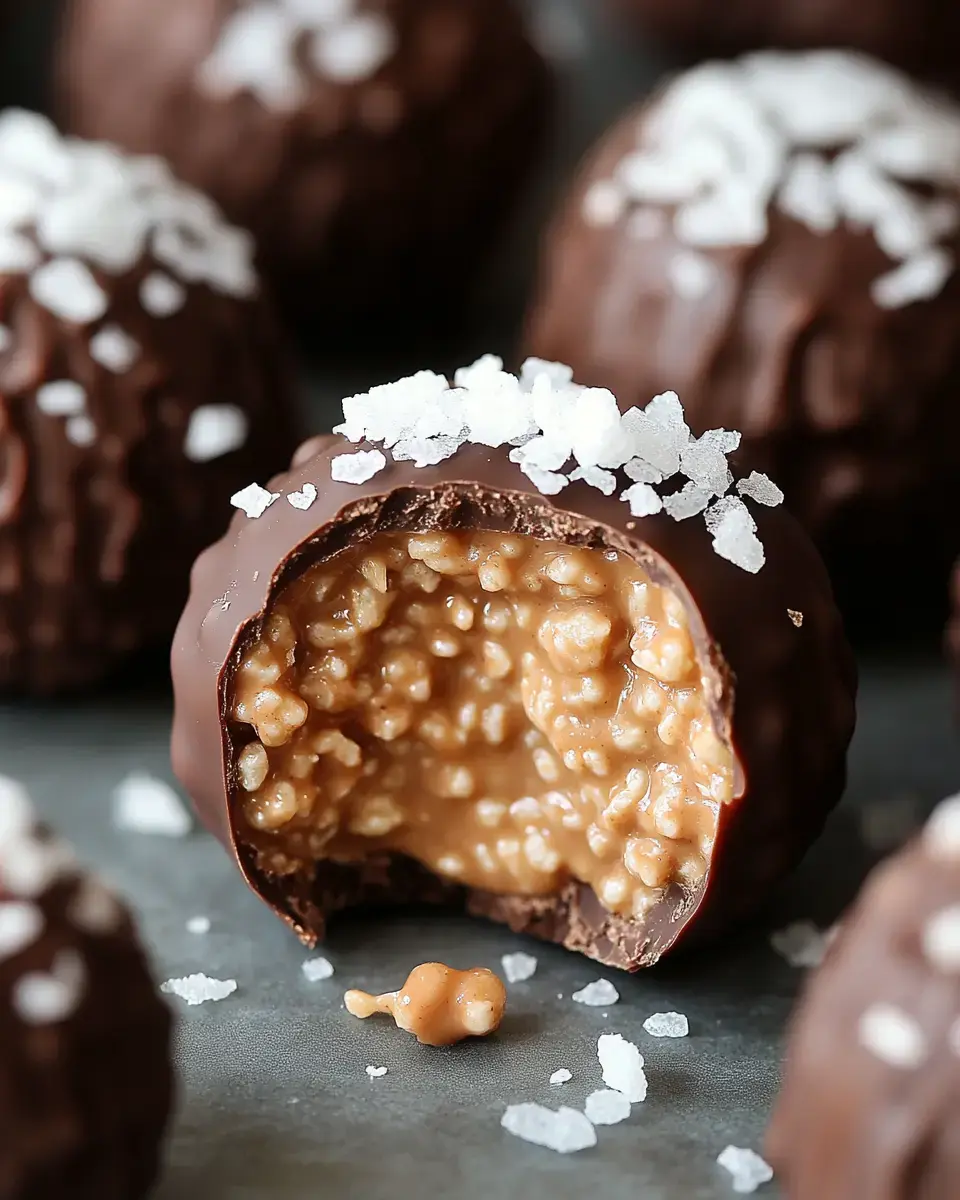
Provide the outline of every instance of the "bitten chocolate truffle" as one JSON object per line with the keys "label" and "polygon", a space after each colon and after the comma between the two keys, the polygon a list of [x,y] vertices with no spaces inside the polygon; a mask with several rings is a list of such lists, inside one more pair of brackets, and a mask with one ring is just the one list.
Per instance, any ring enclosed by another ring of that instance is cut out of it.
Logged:
{"label": "bitten chocolate truffle", "polygon": [[921,76],[928,75],[958,81],[954,49],[960,36],[960,10],[949,0],[781,0],[723,0],[610,0],[613,7],[651,35],[698,57],[739,54],[745,51],[772,48],[795,50],[822,47],[836,47],[869,53]]}
{"label": "bitten chocolate truffle", "polygon": [[293,315],[311,316],[310,343],[322,343],[333,327],[380,315],[417,322],[459,304],[540,147],[549,107],[549,73],[530,43],[511,0],[89,0],[73,0],[60,65],[61,108],[68,127],[84,136],[103,137],[136,151],[163,154],[183,178],[213,195],[232,220],[255,233],[262,264]]}
{"label": "bitten chocolate truffle", "polygon": [[0,689],[48,693],[99,681],[132,652],[170,635],[184,600],[192,558],[228,524],[227,496],[254,472],[279,469],[293,444],[286,364],[271,311],[259,294],[247,235],[225,223],[209,200],[175,181],[161,160],[126,157],[108,146],[61,139],[50,124],[34,114],[9,110],[0,120]]}
{"label": "bitten chocolate truffle", "polygon": [[788,1200],[847,1200],[854,1196],[922,1200],[954,1200],[960,1178],[960,798],[955,797],[938,807],[920,839],[874,872],[821,969],[812,980],[793,1024],[782,1090],[768,1137],[768,1152]]}
{"label": "bitten chocolate truffle", "polygon": [[546,242],[539,293],[530,315],[526,343],[530,353],[571,363],[578,376],[611,388],[625,404],[676,387],[695,431],[727,423],[743,431],[742,462],[772,474],[786,494],[787,504],[826,550],[874,547],[866,572],[882,569],[893,544],[931,542],[930,557],[949,554],[931,531],[944,528],[960,464],[960,274],[960,109],[878,62],[836,51],[806,54],[757,54],[732,63],[708,63],[674,79],[653,101],[622,118],[587,161]]}
{"label": "bitten chocolate truffle", "polygon": [[236,499],[246,508],[224,539],[199,558],[173,650],[175,768],[203,818],[234,852],[250,885],[311,944],[334,911],[354,904],[459,899],[471,910],[629,970],[652,963],[695,930],[705,934],[749,910],[806,848],[840,794],[853,719],[854,671],[823,565],[804,533],[780,507],[776,485],[754,473],[733,487],[727,459],[739,436],[721,429],[693,439],[674,393],[622,414],[611,392],[577,387],[562,365],[529,362],[518,380],[491,357],[457,373],[454,387],[430,371],[346,400],[340,435],[310,443],[289,473]]}
{"label": "bitten chocolate truffle", "polygon": [[157,1173],[160,1147],[172,1104],[173,1076],[170,1060],[171,1016],[156,993],[130,917],[106,887],[80,869],[68,847],[36,823],[25,791],[15,782],[0,777],[0,1062],[0,1195],[5,1200],[136,1200],[146,1194]]}

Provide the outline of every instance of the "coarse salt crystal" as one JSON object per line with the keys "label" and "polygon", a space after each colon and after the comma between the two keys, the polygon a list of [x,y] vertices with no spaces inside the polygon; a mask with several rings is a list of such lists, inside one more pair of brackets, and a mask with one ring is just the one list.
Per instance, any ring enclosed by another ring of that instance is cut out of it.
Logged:
{"label": "coarse salt crystal", "polygon": [[65,425],[65,434],[68,441],[75,446],[82,448],[91,446],[96,441],[96,428],[92,420],[87,415],[76,415],[68,418]]}
{"label": "coarse salt crystal", "polygon": [[303,962],[301,968],[303,974],[307,981],[314,982],[325,980],[333,976],[334,968],[331,962],[321,955]]}
{"label": "coarse salt crystal", "polygon": [[928,1046],[920,1025],[910,1016],[894,1005],[877,1002],[863,1013],[858,1024],[858,1038],[861,1045],[877,1058],[892,1067],[903,1070],[912,1070],[921,1066],[928,1058]]}
{"label": "coarse salt crystal", "polygon": [[249,519],[259,519],[266,511],[279,497],[280,493],[273,493],[257,484],[253,483],[231,496],[230,501],[232,506],[241,510]]}
{"label": "coarse salt crystal", "polygon": [[358,485],[366,482],[372,478],[386,466],[386,459],[382,452],[376,450],[372,451],[360,451],[350,454],[342,454],[334,457],[331,463],[331,476],[334,481]]}
{"label": "coarse salt crystal", "polygon": [[572,1074],[567,1068],[561,1068],[554,1071],[549,1078],[550,1085],[561,1085],[571,1080]]}
{"label": "coarse salt crystal", "polygon": [[10,901],[0,904],[0,961],[16,954],[34,942],[44,929],[44,917],[42,911],[34,904],[24,901]]}
{"label": "coarse salt crystal", "polygon": [[578,467],[569,476],[570,482],[583,481],[600,491],[605,495],[610,495],[616,490],[617,482],[616,475],[611,471],[594,466]]}
{"label": "coarse salt crystal", "polygon": [[180,798],[168,784],[143,772],[132,772],[114,790],[114,822],[118,828],[132,832],[170,837],[185,837],[192,829],[192,822]]}
{"label": "coarse salt crystal", "polygon": [[631,1114],[631,1103],[621,1092],[612,1090],[596,1090],[586,1098],[584,1112],[589,1121],[596,1126],[608,1126],[617,1124],[629,1118]]}
{"label": "coarse salt crystal", "polygon": [[683,1014],[675,1012],[665,1012],[652,1014],[644,1023],[643,1027],[649,1035],[660,1038],[682,1038],[689,1036],[689,1025],[688,1018]]}
{"label": "coarse salt crystal", "polygon": [[955,905],[940,910],[928,919],[922,930],[921,941],[924,953],[929,962],[940,972],[950,975],[960,975],[960,905]]}
{"label": "coarse salt crystal", "polygon": [[833,938],[831,930],[822,931],[809,920],[800,920],[770,935],[770,945],[793,968],[814,968],[821,965]]}
{"label": "coarse salt crystal", "polygon": [[501,956],[501,962],[505,977],[508,983],[523,982],[533,977],[537,970],[538,962],[536,957],[524,952],[516,952]]}
{"label": "coarse salt crystal", "polygon": [[32,832],[25,831],[0,843],[0,882],[8,893],[16,897],[25,898],[37,897],[47,890],[65,871],[75,868],[76,860],[71,850],[63,843],[51,838],[38,836]]}
{"label": "coarse salt crystal", "polygon": [[210,917],[200,915],[190,918],[186,923],[186,930],[193,935],[204,935],[210,931],[211,925]]}
{"label": "coarse salt crystal", "polygon": [[931,815],[926,824],[923,835],[924,844],[927,851],[934,858],[945,861],[960,861],[960,794],[948,798],[940,803]]}
{"label": "coarse salt crystal", "polygon": [[397,38],[392,25],[381,13],[363,13],[316,35],[311,50],[311,60],[318,72],[334,82],[348,84],[371,78],[397,51]]}
{"label": "coarse salt crystal", "polygon": [[924,300],[931,299],[940,293],[955,268],[955,261],[952,255],[940,247],[933,247],[918,254],[874,281],[871,287],[871,296],[878,307],[885,309],[897,309]]}
{"label": "coarse salt crystal", "polygon": [[32,298],[42,307],[60,319],[77,324],[87,324],[97,320],[104,315],[108,306],[108,297],[85,264],[76,258],[55,258],[36,269],[30,277],[29,288]]}
{"label": "coarse salt crystal", "polygon": [[773,1179],[773,1171],[768,1163],[751,1149],[735,1147],[731,1145],[726,1147],[718,1157],[717,1163],[731,1175],[733,1190],[739,1194],[750,1194],[757,1191],[759,1187]]}
{"label": "coarse salt crystal", "polygon": [[184,454],[188,460],[201,463],[214,460],[242,447],[246,441],[249,424],[247,416],[239,407],[229,404],[209,404],[200,406],[191,413],[184,444]]}
{"label": "coarse salt crystal", "polygon": [[594,1126],[583,1113],[567,1107],[554,1111],[534,1102],[508,1106],[501,1120],[501,1127],[518,1138],[563,1154],[576,1152],[597,1145],[597,1136]]}
{"label": "coarse salt crystal", "polygon": [[147,313],[158,318],[164,318],[175,314],[183,308],[187,298],[186,289],[174,279],[160,271],[154,271],[147,275],[141,283],[139,292],[141,304]]}
{"label": "coarse salt crystal", "polygon": [[189,1006],[196,1006],[204,1003],[224,1000],[237,990],[237,981],[233,979],[219,980],[200,973],[195,973],[190,976],[170,979],[160,984],[160,992],[173,995],[183,1000]]}
{"label": "coarse salt crystal", "polygon": [[77,415],[83,412],[86,404],[86,392],[82,385],[72,380],[54,380],[38,387],[36,393],[37,408],[47,416],[56,417]]}
{"label": "coarse salt crystal", "polygon": [[120,926],[123,920],[123,911],[115,895],[96,878],[86,877],[80,881],[77,891],[70,901],[67,910],[67,919],[78,929],[89,934],[102,936],[115,932]]}
{"label": "coarse salt crystal", "polygon": [[140,354],[140,347],[136,341],[116,325],[109,325],[104,327],[91,339],[90,346],[91,357],[100,365],[116,374],[126,373],[136,362]]}
{"label": "coarse salt crystal", "polygon": [[714,497],[714,492],[698,487],[694,482],[688,482],[680,491],[663,498],[663,508],[670,517],[677,521],[685,520],[704,512]]}
{"label": "coarse salt crystal", "polygon": [[585,1006],[598,1007],[615,1004],[619,999],[619,994],[615,986],[609,981],[605,979],[598,979],[572,994],[572,1000]]}
{"label": "coarse salt crystal", "polygon": [[599,180],[591,184],[584,196],[582,204],[583,217],[588,225],[598,228],[608,227],[617,223],[626,212],[628,205],[628,197],[621,187],[613,180]]}
{"label": "coarse salt crystal", "polygon": [[294,508],[301,511],[305,511],[309,509],[316,500],[318,495],[317,488],[312,483],[306,482],[301,489],[287,494],[287,501]]}
{"label": "coarse salt crystal", "polygon": [[650,485],[643,483],[636,483],[621,494],[621,500],[628,504],[632,517],[644,517],[656,515],[663,509],[663,501]]}
{"label": "coarse salt crystal", "polygon": [[737,490],[741,496],[746,496],[765,506],[776,507],[783,503],[785,497],[783,492],[764,474],[754,471],[737,483]]}
{"label": "coarse salt crystal", "polygon": [[637,1046],[619,1034],[605,1034],[598,1037],[597,1052],[604,1082],[612,1089],[622,1093],[633,1103],[645,1101],[648,1085],[644,1070],[644,1060]]}
{"label": "coarse salt crystal", "polygon": [[366,1065],[365,1070],[366,1074],[371,1078],[379,1078],[384,1076],[387,1074],[388,1068],[383,1066]]}
{"label": "coarse salt crystal", "polygon": [[75,950],[65,949],[58,952],[49,971],[34,971],[24,975],[13,985],[12,1000],[13,1007],[23,1022],[32,1025],[43,1025],[61,1022],[74,1012],[83,992],[86,975],[82,960]]}

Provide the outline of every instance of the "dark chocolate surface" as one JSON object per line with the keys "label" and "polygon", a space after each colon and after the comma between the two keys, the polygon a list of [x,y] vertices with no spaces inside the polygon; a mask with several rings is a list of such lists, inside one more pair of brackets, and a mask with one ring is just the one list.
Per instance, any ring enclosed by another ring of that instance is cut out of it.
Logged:
{"label": "dark chocolate surface", "polygon": [[[665,515],[633,520],[626,505],[584,484],[573,484],[554,498],[542,497],[502,450],[468,446],[437,467],[418,470],[408,463],[394,463],[360,487],[331,480],[330,461],[352,447],[339,438],[268,486],[280,496],[258,519],[238,513],[224,538],[200,557],[191,576],[191,596],[174,640],[171,666],[177,703],[171,749],[174,768],[207,825],[235,852],[249,882],[310,944],[325,933],[327,911],[351,902],[384,901],[379,876],[399,869],[401,900],[411,893],[405,870],[386,861],[359,868],[360,881],[333,885],[322,862],[312,874],[275,879],[260,873],[234,810],[233,761],[246,736],[223,717],[236,664],[279,588],[319,560],[378,531],[480,528],[618,550],[631,555],[685,603],[700,661],[709,677],[714,721],[721,736],[732,742],[738,763],[735,801],[722,812],[711,869],[702,887],[689,894],[670,889],[643,926],[608,915],[589,889],[574,882],[549,900],[469,894],[468,908],[585,953],[605,963],[633,970],[655,962],[688,932],[705,935],[752,909],[807,848],[843,791],[845,753],[853,725],[855,672],[824,569],[809,539],[783,509],[762,509],[755,514],[768,563],[753,576],[716,556],[702,520],[674,521]],[[319,498],[304,512],[287,503],[286,495],[313,483]],[[794,626],[789,609],[803,613],[802,627]]]}
{"label": "dark chocolate surface", "polygon": [[214,99],[197,86],[197,73],[240,0],[74,0],[68,14],[59,70],[59,107],[65,126],[83,136],[108,139],[134,151],[163,154],[183,178],[213,195],[234,222],[255,233],[262,266],[293,317],[311,317],[310,342],[330,345],[331,326],[350,332],[353,320],[382,318],[414,325],[429,311],[431,322],[448,317],[450,305],[460,305],[543,147],[551,95],[547,69],[524,35],[511,0],[363,0],[361,11],[386,14],[396,33],[398,52],[368,79],[341,85],[312,73],[303,101],[287,112],[267,108],[248,93]]}

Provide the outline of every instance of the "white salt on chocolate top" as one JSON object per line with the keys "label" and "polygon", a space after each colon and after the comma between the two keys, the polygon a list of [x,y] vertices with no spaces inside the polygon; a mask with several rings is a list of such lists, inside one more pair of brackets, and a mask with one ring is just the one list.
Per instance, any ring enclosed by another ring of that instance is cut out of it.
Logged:
{"label": "white salt on chocolate top", "polygon": [[893,68],[861,55],[835,50],[802,53],[760,52],[729,63],[708,62],[676,78],[638,125],[637,147],[619,162],[610,179],[597,180],[585,194],[583,220],[599,228],[670,207],[674,236],[700,257],[704,269],[695,273],[689,252],[681,256],[686,265],[672,273],[677,293],[689,295],[708,285],[709,251],[719,247],[761,244],[767,237],[772,206],[822,236],[844,224],[871,230],[881,250],[898,265],[875,281],[871,292],[878,307],[896,308],[937,295],[955,269],[954,257],[940,243],[960,227],[960,109],[949,100],[917,85]]}
{"label": "white salt on chocolate top", "polygon": [[359,84],[373,77],[398,49],[394,26],[383,13],[361,12],[357,0],[247,0],[225,19],[216,45],[199,70],[198,85],[212,96],[228,96],[245,91],[268,109],[288,113],[303,104],[309,96],[310,81],[307,69],[322,79],[344,85]]}
{"label": "white salt on chocolate top", "polygon": [[[644,409],[633,407],[622,414],[611,391],[575,385],[570,367],[535,359],[525,361],[519,377],[504,371],[501,359],[488,355],[456,372],[453,387],[443,376],[427,371],[343,400],[344,421],[333,430],[354,443],[381,443],[396,462],[410,461],[419,469],[450,459],[463,446],[511,447],[509,457],[542,493],[551,497],[578,480],[610,496],[620,486],[620,498],[636,517],[652,516],[664,509],[676,521],[704,513],[716,553],[753,574],[766,560],[755,522],[743,498],[727,494],[734,481],[726,457],[740,445],[740,433],[716,428],[694,439],[678,396],[670,391],[652,399]],[[388,465],[381,450],[361,450],[333,457],[330,474],[335,481],[362,484]],[[775,507],[784,495],[765,475],[754,472],[739,484],[741,493],[756,503]],[[654,486],[682,482],[681,491],[662,496]]]}

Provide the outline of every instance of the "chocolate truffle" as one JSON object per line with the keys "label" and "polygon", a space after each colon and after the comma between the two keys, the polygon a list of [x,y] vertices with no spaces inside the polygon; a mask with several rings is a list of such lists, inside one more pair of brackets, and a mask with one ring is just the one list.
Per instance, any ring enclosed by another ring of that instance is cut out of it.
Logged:
{"label": "chocolate truffle", "polygon": [[938,807],[920,839],[875,871],[807,992],[793,1024],[782,1090],[768,1137],[768,1152],[789,1200],[847,1200],[851,1197],[888,1197],[892,1200],[955,1200],[960,1172],[960,796]]}
{"label": "chocolate truffle", "polygon": [[171,1019],[156,992],[129,915],[109,891],[79,868],[70,850],[37,824],[24,790],[11,780],[0,778],[0,1067],[0,1195],[6,1200],[136,1200],[147,1192],[157,1172],[160,1147],[172,1103],[173,1077],[170,1059]]}
{"label": "chocolate truffle", "polygon": [[731,55],[754,49],[776,48],[794,50],[822,47],[836,47],[870,53],[917,74],[956,79],[955,47],[960,37],[960,8],[949,0],[763,0],[620,0],[609,0],[616,10],[637,22],[641,29],[695,56]]}
{"label": "chocolate truffle", "polygon": [[47,693],[98,681],[133,651],[171,633],[186,593],[190,565],[198,550],[225,529],[229,509],[225,498],[255,471],[276,469],[288,458],[292,440],[286,367],[271,311],[258,294],[248,235],[225,224],[210,201],[175,181],[159,159],[129,158],[107,146],[62,139],[42,117],[11,110],[0,119],[0,688]]}
{"label": "chocolate truffle", "polygon": [[471,910],[629,970],[652,964],[693,929],[705,934],[748,911],[807,847],[841,793],[853,719],[854,671],[822,562],[769,481],[753,473],[732,495],[727,456],[738,436],[720,429],[694,440],[672,393],[621,415],[611,393],[576,387],[563,366],[530,362],[518,380],[491,357],[457,373],[454,387],[430,371],[346,400],[339,435],[311,445],[288,474],[247,492],[228,535],[199,558],[173,650],[175,769],[204,819],[235,854],[250,885],[311,945],[336,910],[356,904],[459,899]]}
{"label": "chocolate truffle", "polygon": [[136,151],[163,154],[183,178],[211,193],[232,219],[255,234],[263,267],[294,315],[311,316],[310,341],[321,344],[337,328],[380,315],[417,322],[459,303],[536,154],[548,111],[549,81],[545,65],[531,46],[512,0],[100,0],[74,0],[60,62],[61,108],[68,127],[85,136],[104,137]]}
{"label": "chocolate truffle", "polygon": [[674,79],[653,101],[621,119],[587,162],[546,243],[540,288],[529,321],[526,345],[531,353],[572,363],[575,370],[633,404],[667,387],[679,390],[694,430],[730,423],[743,432],[742,462],[771,473],[786,493],[788,505],[825,548],[881,546],[867,570],[885,570],[891,546],[908,535],[916,547],[922,519],[951,505],[960,463],[960,273],[960,109],[877,62],[837,51],[791,55],[760,53],[732,63],[708,63]]}

